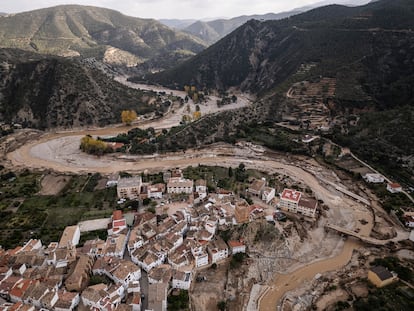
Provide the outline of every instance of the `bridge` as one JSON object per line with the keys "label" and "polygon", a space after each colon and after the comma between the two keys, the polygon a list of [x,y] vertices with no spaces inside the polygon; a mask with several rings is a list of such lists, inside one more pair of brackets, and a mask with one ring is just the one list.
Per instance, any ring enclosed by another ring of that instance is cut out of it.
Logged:
{"label": "bridge", "polygon": [[354,231],[349,230],[332,224],[326,224],[325,228],[334,230],[335,231],[345,235],[354,237],[366,243],[379,246],[383,246],[389,243],[390,242],[397,242],[401,240],[405,240],[406,238],[407,237],[403,237],[392,239],[384,240],[380,240],[362,235]]}

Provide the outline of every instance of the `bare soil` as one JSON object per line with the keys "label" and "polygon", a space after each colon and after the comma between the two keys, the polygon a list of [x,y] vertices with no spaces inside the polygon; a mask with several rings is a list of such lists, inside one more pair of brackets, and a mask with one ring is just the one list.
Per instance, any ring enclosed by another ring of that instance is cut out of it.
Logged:
{"label": "bare soil", "polygon": [[70,181],[71,177],[66,175],[60,175],[48,174],[43,177],[41,181],[41,189],[39,192],[40,195],[57,195],[66,185],[69,181]]}
{"label": "bare soil", "polygon": [[218,264],[216,269],[207,268],[199,272],[198,275],[205,276],[207,279],[207,281],[199,282],[193,282],[194,285],[191,291],[191,303],[193,310],[200,311],[214,311],[218,310],[217,305],[219,301],[223,300],[227,275],[227,263],[221,263],[223,264]]}

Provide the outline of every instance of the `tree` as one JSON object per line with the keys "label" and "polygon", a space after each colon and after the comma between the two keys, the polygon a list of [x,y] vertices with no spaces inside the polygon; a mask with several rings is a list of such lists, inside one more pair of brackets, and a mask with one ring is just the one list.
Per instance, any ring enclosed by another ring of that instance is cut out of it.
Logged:
{"label": "tree", "polygon": [[182,122],[185,124],[189,122],[191,122],[191,117],[188,115],[183,115],[182,118]]}
{"label": "tree", "polygon": [[226,309],[226,301],[219,301],[217,304],[218,309],[221,311],[225,311]]}
{"label": "tree", "polygon": [[108,147],[106,143],[98,139],[91,138],[93,137],[89,135],[86,135],[81,139],[80,148],[83,152],[85,152],[89,154],[99,155],[103,155],[105,153],[109,152],[113,149],[109,147]]}
{"label": "tree", "polygon": [[248,176],[248,175],[245,169],[245,165],[242,163],[240,163],[238,167],[237,169],[236,167],[235,176],[236,180],[240,182],[245,182],[247,180]]}
{"label": "tree", "polygon": [[193,119],[196,120],[200,119],[201,117],[201,112],[200,111],[197,111],[193,112]]}
{"label": "tree", "polygon": [[123,110],[121,114],[121,116],[122,122],[129,126],[132,122],[133,121],[137,118],[137,113],[133,110]]}
{"label": "tree", "polygon": [[192,100],[193,98],[194,103],[198,102],[199,98],[199,96],[197,92],[196,91],[193,95]]}

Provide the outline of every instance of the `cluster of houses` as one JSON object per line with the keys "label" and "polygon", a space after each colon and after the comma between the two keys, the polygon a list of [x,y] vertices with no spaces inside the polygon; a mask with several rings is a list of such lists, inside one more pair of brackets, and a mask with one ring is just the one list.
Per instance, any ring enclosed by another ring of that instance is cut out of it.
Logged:
{"label": "cluster of houses", "polygon": [[[383,175],[376,173],[368,173],[364,175],[363,174],[363,179],[368,183],[381,184],[385,182],[385,179]],[[403,190],[401,185],[397,183],[393,183],[389,182],[386,187],[387,191],[389,191],[391,193],[398,193],[403,191],[401,190]]]}
{"label": "cluster of houses", "polygon": [[[142,270],[147,273],[149,284],[147,300],[148,306],[147,310],[166,310],[169,289],[189,289],[197,270],[221,262],[233,254],[246,252],[246,246],[243,240],[230,240],[225,242],[217,233],[220,227],[226,227],[249,222],[256,219],[266,217],[262,206],[248,204],[245,200],[235,196],[231,191],[220,190],[213,194],[207,194],[206,180],[193,181],[184,178],[180,170],[174,170],[165,179],[166,185],[162,183],[154,185],[143,183],[141,177],[119,178],[116,183],[118,199],[163,198],[164,193],[175,194],[187,194],[193,198],[191,204],[175,209],[168,214],[157,215],[148,211],[124,214],[119,210],[114,211],[107,223],[107,237],[105,241],[98,238],[86,241],[79,247],[81,232],[79,225],[66,227],[59,241],[43,246],[40,240],[30,240],[24,245],[11,250],[0,249],[0,298],[0,307],[4,310],[32,310],[39,309],[63,311],[72,311],[81,303],[88,308],[95,311],[130,310],[142,310],[142,297],[140,283]],[[304,197],[301,192],[286,188],[280,196],[279,208],[287,211],[315,217],[318,202]],[[267,187],[264,179],[253,180],[248,190],[251,195],[259,198],[272,206],[275,202],[275,189]],[[102,279],[111,280],[110,284],[101,283]]]}
{"label": "cluster of houses", "polygon": [[[381,174],[373,173],[368,173],[363,176],[363,179],[368,183],[381,184],[385,182],[385,178]],[[412,212],[404,212],[401,219],[405,226],[409,228],[414,228],[414,213]],[[401,185],[397,183],[387,183],[386,187],[387,191],[393,194],[402,192],[403,190]]]}

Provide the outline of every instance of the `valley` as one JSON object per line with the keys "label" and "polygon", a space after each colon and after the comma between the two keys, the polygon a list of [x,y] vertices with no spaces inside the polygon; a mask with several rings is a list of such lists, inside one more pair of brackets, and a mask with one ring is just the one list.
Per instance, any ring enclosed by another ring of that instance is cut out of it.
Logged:
{"label": "valley", "polygon": [[[243,163],[247,168],[272,174],[282,174],[309,188],[326,207],[326,212],[307,232],[305,242],[293,235],[286,239],[285,246],[275,250],[251,249],[251,253],[258,252],[262,254],[258,258],[252,257],[248,274],[255,279],[262,278],[258,288],[252,287],[252,292],[246,293],[253,300],[247,303],[261,310],[273,310],[278,303],[289,304],[288,300],[281,300],[287,293],[301,288],[313,280],[315,276],[336,270],[340,270],[349,263],[354,252],[360,252],[368,246],[351,238],[344,242],[335,233],[324,230],[327,224],[333,222],[350,230],[359,232],[362,236],[370,236],[374,223],[375,215],[371,209],[338,191],[329,183],[338,184],[366,197],[360,187],[356,187],[345,180],[341,180],[329,169],[307,157],[289,156],[264,149],[259,149],[249,146],[236,146],[218,143],[207,148],[190,149],[183,152],[140,156],[117,154],[98,157],[85,154],[79,150],[79,141],[85,135],[102,136],[115,135],[130,130],[129,126],[118,125],[104,128],[94,128],[43,134],[40,138],[27,142],[21,147],[7,154],[7,161],[12,169],[52,170],[61,174],[85,174],[100,173],[107,176],[122,171],[151,174],[174,168],[183,168],[202,165],[213,166],[236,167]],[[158,130],[178,125],[185,110],[178,110],[170,113],[158,120],[137,122],[133,126],[152,127]],[[126,82],[123,77],[117,80],[132,86],[159,92],[172,92],[174,96],[184,96],[183,92],[140,85],[134,86]],[[207,103],[203,113],[215,113],[221,109],[214,105],[216,98],[212,97],[212,102]],[[408,233],[396,227],[396,241],[408,239]],[[272,257],[289,252],[289,257],[270,263],[266,256]],[[233,109],[244,106],[250,102],[246,100],[224,109]],[[275,209],[271,207],[266,207],[266,213],[271,215]],[[204,294],[199,294],[200,303],[205,300],[201,298]],[[285,225],[277,227],[284,232]],[[193,300],[197,310],[197,301]]]}
{"label": "valley", "polygon": [[0,14],[0,246],[0,308],[5,310],[96,311],[197,311],[414,310],[414,279],[414,4],[409,0],[377,0],[358,6],[328,5],[313,9],[306,7],[277,14],[251,15],[209,21],[141,19],[108,9],[77,5],[66,5],[15,14]]}

